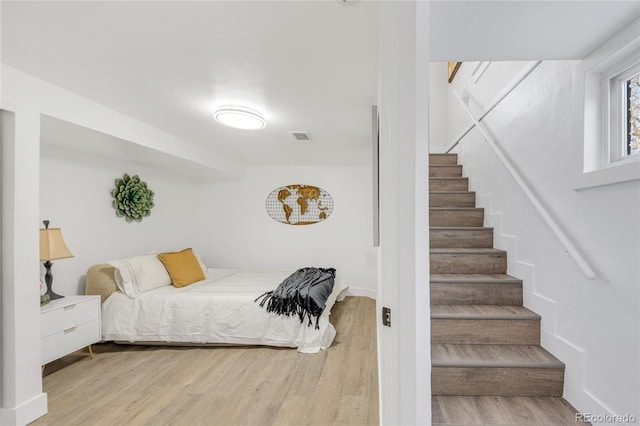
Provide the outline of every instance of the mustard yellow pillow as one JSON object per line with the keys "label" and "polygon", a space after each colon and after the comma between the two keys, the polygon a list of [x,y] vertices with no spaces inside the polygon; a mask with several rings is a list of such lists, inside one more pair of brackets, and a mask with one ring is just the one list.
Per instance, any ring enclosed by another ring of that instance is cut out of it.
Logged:
{"label": "mustard yellow pillow", "polygon": [[174,287],[183,287],[198,281],[204,280],[205,276],[201,267],[196,257],[191,248],[177,252],[161,253],[157,255],[158,259],[162,262],[170,276]]}

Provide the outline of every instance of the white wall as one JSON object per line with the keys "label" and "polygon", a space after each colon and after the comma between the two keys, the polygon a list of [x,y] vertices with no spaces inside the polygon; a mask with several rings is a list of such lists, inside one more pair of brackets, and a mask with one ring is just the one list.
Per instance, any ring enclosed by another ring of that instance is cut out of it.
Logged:
{"label": "white wall", "polygon": [[429,94],[430,114],[430,153],[444,153],[469,130],[472,123],[461,109],[457,100],[451,95],[454,88],[461,97],[465,95],[465,88],[474,94],[469,100],[469,107],[478,117],[485,112],[486,108],[493,104],[504,86],[513,79],[527,62],[512,61],[506,62],[463,62],[460,67],[452,83],[447,82],[448,75],[447,62],[431,62],[430,67],[430,90]]}
{"label": "white wall", "polygon": [[[429,284],[428,241],[428,192],[429,50],[429,2],[381,2],[379,95],[380,117],[380,262],[377,306],[378,312],[378,341],[381,423],[387,425],[429,424],[431,420]],[[391,326],[382,326],[380,313],[383,307],[391,308]]]}
{"label": "white wall", "polygon": [[451,143],[448,134],[449,129],[447,125],[449,113],[448,108],[448,100],[449,102],[447,80],[448,76],[447,67],[447,62],[432,62],[429,66],[429,146],[430,152],[444,152]]}
{"label": "white wall", "polygon": [[[372,241],[372,194],[371,167],[260,167],[248,168],[244,179],[207,184],[199,188],[199,195],[196,204],[201,212],[197,233],[200,250],[206,264],[214,267],[295,269],[306,266],[334,267],[356,294],[375,297],[377,283],[376,272],[376,255]],[[265,199],[275,188],[290,184],[307,184],[320,187],[332,196],[334,203],[333,213],[324,221],[311,225],[293,226],[276,222],[265,211]]]}
{"label": "white wall", "polygon": [[[146,254],[153,250],[166,251],[192,247],[201,254],[206,264],[212,267],[297,269],[306,266],[336,267],[355,294],[375,297],[377,282],[377,255],[372,246],[371,167],[253,167],[243,179],[201,184],[185,178],[168,175],[161,171],[123,163],[117,163],[44,145],[41,159],[40,192],[40,218],[51,220],[50,227],[61,227],[65,240],[75,258],[53,261],[54,289],[61,294],[76,294],[84,292],[84,275],[89,265],[123,257]],[[334,200],[334,210],[327,220],[314,225],[298,226],[285,225],[271,219],[264,208],[265,199],[272,190],[284,185],[297,183],[316,185],[329,192]],[[126,173],[139,175],[154,192],[154,206],[150,216],[139,222],[128,222],[116,216],[110,193],[116,180]]]}
{"label": "white wall", "polygon": [[[86,269],[93,264],[124,257],[146,254],[153,250],[162,251],[171,251],[189,247],[200,250],[195,237],[199,234],[200,227],[198,210],[199,194],[193,181],[188,179],[165,174],[160,170],[147,169],[134,165],[104,160],[43,145],[40,172],[40,220],[49,219],[51,227],[60,227],[69,250],[74,254],[73,258],[53,261],[53,289],[60,294],[83,294]],[[124,218],[116,216],[111,195],[115,180],[122,177],[124,173],[140,176],[154,192],[155,207],[151,209],[151,215],[140,222],[127,222]],[[44,277],[44,267],[40,275]]]}
{"label": "white wall", "polygon": [[[542,345],[567,364],[564,397],[581,412],[639,415],[640,409],[640,349],[638,343],[640,320],[639,297],[640,220],[640,181],[634,181],[576,190],[573,177],[581,173],[583,144],[580,93],[583,87],[576,82],[578,61],[551,61],[543,63],[484,120],[487,129],[565,232],[576,244],[598,275],[595,280],[588,280],[535,210],[476,129],[464,138],[457,150],[472,189],[478,193],[478,204],[486,209],[486,226],[496,226],[495,246],[509,251],[509,273],[525,280],[525,305],[542,315]],[[522,68],[523,64],[493,62],[476,85],[468,76],[473,63],[463,64],[451,87],[459,92],[467,85],[470,94],[470,107],[476,112],[487,106]],[[449,135],[456,135],[470,122],[457,100],[450,97]]]}

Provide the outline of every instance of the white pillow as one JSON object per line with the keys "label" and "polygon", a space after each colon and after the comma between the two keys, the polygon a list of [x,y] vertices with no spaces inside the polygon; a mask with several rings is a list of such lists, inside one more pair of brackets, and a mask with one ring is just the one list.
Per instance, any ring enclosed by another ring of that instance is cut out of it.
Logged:
{"label": "white pillow", "polygon": [[203,262],[200,255],[197,252],[193,251],[194,254],[203,272],[206,279],[208,274],[208,269]]}
{"label": "white pillow", "polygon": [[114,275],[116,284],[120,291],[131,297],[136,297],[141,293],[164,286],[171,285],[171,279],[165,267],[155,255],[146,255],[142,256],[132,257],[112,261],[108,263],[116,268]]}

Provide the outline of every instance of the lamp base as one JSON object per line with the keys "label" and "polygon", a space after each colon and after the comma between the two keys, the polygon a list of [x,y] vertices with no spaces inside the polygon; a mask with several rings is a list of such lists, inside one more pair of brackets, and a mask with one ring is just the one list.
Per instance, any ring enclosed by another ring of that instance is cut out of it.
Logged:
{"label": "lamp base", "polygon": [[44,263],[44,267],[46,268],[45,281],[47,287],[47,291],[46,294],[49,295],[50,300],[54,300],[56,299],[63,298],[64,296],[56,294],[52,289],[52,284],[53,278],[51,270],[52,264],[49,260]]}
{"label": "lamp base", "polygon": [[48,295],[50,300],[61,299],[59,298],[64,298],[64,296],[57,294],[50,289],[49,288],[46,294],[47,295]]}

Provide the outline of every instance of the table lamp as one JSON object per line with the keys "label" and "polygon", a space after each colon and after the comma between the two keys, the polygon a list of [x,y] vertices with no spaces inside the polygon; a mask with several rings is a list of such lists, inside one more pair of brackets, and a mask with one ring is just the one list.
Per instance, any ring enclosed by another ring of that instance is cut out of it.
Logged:
{"label": "table lamp", "polygon": [[52,287],[53,276],[51,272],[52,263],[51,260],[55,260],[73,257],[66,245],[62,236],[60,228],[49,228],[49,220],[44,220],[45,229],[40,228],[40,260],[44,262],[44,267],[46,268],[45,281],[47,288],[47,295],[49,295],[50,300],[58,299],[64,297],[53,292]]}

